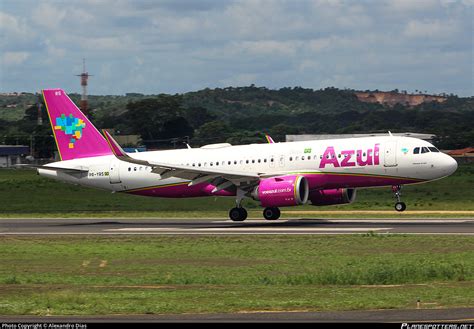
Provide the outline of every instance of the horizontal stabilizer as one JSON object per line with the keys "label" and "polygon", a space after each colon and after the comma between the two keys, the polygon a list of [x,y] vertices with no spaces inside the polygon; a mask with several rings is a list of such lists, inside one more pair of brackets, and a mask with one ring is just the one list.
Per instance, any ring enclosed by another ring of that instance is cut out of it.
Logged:
{"label": "horizontal stabilizer", "polygon": [[52,170],[61,172],[66,173],[87,173],[89,169],[82,169],[70,168],[58,167],[43,165],[20,164],[19,164],[14,167],[20,168],[33,169],[37,169]]}

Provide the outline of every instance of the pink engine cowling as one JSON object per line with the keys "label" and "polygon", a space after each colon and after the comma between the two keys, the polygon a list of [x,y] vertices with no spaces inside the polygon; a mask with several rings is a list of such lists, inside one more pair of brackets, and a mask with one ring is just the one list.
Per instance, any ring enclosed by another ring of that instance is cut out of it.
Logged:
{"label": "pink engine cowling", "polygon": [[304,204],[307,202],[309,193],[308,181],[304,176],[292,175],[282,176],[269,178],[261,180],[259,184],[252,193],[253,198],[260,201],[263,207],[275,207],[294,206]]}
{"label": "pink engine cowling", "polygon": [[346,204],[351,203],[355,200],[356,194],[356,189],[339,188],[337,189],[315,190],[310,192],[309,197],[309,201],[310,199],[312,205],[317,206],[321,206],[342,204]]}

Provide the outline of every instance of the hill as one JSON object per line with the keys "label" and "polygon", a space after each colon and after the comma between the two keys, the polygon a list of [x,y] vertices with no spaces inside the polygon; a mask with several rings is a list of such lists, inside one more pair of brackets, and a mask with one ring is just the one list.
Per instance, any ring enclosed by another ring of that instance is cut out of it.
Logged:
{"label": "hill", "polygon": [[[474,139],[474,97],[441,96],[420,94],[409,95],[395,91],[388,92],[343,90],[331,87],[319,90],[297,87],[274,90],[252,85],[245,87],[235,87],[208,89],[176,95],[145,95],[137,93],[129,93],[125,95],[89,95],[92,120],[99,128],[112,128],[118,134],[140,134],[145,144],[152,148],[162,148],[172,146],[168,141],[163,144],[161,140],[184,137],[195,146],[223,141],[239,144],[265,141],[262,133],[270,133],[276,141],[284,140],[285,134],[354,133],[382,131],[403,132],[408,131],[438,134],[437,147],[453,149],[471,146]],[[43,149],[42,155],[51,154],[54,146],[49,126],[37,127],[37,95],[25,93],[15,94],[0,94],[0,143],[23,144],[29,145],[34,141],[36,150]],[[80,94],[70,94],[72,100],[79,104]],[[48,122],[48,116],[43,112],[43,121]]]}

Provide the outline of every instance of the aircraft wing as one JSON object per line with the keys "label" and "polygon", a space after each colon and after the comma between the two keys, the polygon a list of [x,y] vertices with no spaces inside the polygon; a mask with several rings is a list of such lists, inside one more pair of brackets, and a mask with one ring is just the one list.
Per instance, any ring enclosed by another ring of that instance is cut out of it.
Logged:
{"label": "aircraft wing", "polygon": [[207,182],[220,178],[221,183],[217,185],[213,192],[235,185],[241,187],[248,186],[252,186],[258,183],[260,179],[260,173],[252,173],[213,168],[205,168],[179,165],[136,159],[129,156],[120,146],[106,130],[102,130],[112,151],[117,158],[123,161],[135,164],[153,167],[152,172],[160,175],[162,180],[163,179],[174,177],[190,180],[189,186],[195,185],[200,183]]}

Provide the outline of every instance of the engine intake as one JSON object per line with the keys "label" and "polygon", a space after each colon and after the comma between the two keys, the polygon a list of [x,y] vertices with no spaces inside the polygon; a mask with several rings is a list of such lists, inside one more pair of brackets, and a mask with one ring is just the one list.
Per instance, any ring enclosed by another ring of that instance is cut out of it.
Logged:
{"label": "engine intake", "polygon": [[307,179],[304,176],[292,175],[282,176],[269,178],[261,180],[258,186],[254,190],[251,195],[255,200],[260,201],[263,207],[276,207],[293,206],[305,204],[307,202],[309,194],[309,187]]}
{"label": "engine intake", "polygon": [[315,190],[310,192],[309,198],[313,206],[321,206],[343,204],[347,204],[351,203],[355,200],[356,194],[356,190],[354,189],[340,188],[338,189]]}

